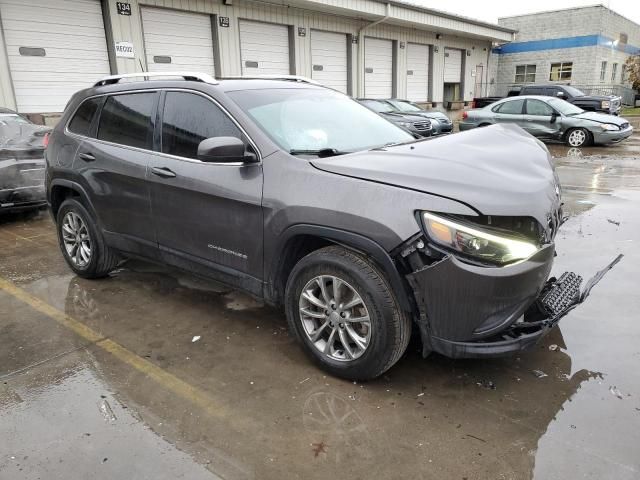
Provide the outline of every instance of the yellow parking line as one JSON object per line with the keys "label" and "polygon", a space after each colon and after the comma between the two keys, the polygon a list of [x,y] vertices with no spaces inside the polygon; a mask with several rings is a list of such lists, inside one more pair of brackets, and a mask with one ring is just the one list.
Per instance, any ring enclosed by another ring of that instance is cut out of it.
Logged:
{"label": "yellow parking line", "polygon": [[120,360],[124,363],[144,374],[172,392],[188,400],[214,417],[227,417],[229,413],[226,408],[218,403],[202,390],[186,382],[139,356],[117,343],[99,334],[89,327],[36,297],[7,280],[0,277],[0,289],[31,307],[35,310],[53,319],[86,340],[96,345]]}

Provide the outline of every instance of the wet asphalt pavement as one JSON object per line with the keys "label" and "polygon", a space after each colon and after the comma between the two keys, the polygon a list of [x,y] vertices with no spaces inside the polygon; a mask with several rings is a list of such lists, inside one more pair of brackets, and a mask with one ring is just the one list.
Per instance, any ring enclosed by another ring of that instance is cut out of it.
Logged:
{"label": "wet asphalt pavement", "polygon": [[402,360],[381,379],[361,385],[332,378],[312,366],[286,331],[284,315],[241,294],[182,273],[132,261],[103,281],[88,281],[75,277],[63,262],[48,213],[0,218],[0,479],[282,479],[287,478],[418,479],[640,479],[640,135],[619,146],[577,150],[558,145],[551,146],[564,189],[565,213],[571,216],[558,235],[555,274],[571,269],[588,278],[622,252],[626,256],[597,286],[586,303],[569,314],[534,351],[505,359],[456,361],[435,355],[422,360],[415,340]]}

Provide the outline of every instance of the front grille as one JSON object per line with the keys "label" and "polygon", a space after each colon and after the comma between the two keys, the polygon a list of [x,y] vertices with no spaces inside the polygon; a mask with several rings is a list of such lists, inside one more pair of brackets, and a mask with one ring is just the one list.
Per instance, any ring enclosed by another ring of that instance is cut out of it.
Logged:
{"label": "front grille", "polygon": [[412,124],[415,129],[419,131],[425,131],[431,129],[431,123],[427,121],[423,122],[416,122]]}

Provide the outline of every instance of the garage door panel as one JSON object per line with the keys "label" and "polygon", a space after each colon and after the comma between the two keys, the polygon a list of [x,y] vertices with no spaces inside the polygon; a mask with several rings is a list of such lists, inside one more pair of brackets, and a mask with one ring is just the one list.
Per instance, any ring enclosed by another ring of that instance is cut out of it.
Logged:
{"label": "garage door panel", "polygon": [[[246,20],[240,20],[240,34],[241,66],[243,75],[260,75],[264,74],[285,75],[290,74],[289,30],[286,25],[271,24]],[[247,66],[257,64],[257,67]]]}
{"label": "garage door panel", "polygon": [[458,49],[445,48],[444,71],[444,83],[461,83],[462,59],[462,51]]}
{"label": "garage door panel", "polygon": [[[194,70],[214,74],[214,49],[210,15],[148,7],[142,7],[142,15],[145,52],[149,71],[157,72],[181,70]],[[170,57],[170,63],[156,63],[156,57]]]}
{"label": "garage door panel", "polygon": [[[79,89],[88,87],[100,78],[110,74],[110,69],[100,0],[92,0],[0,0],[0,12],[10,68],[18,110],[25,113],[62,111],[70,96]],[[20,55],[19,47],[44,48],[45,57]]]}
{"label": "garage door panel", "polygon": [[365,37],[365,96],[372,98],[390,98],[393,93],[393,45],[392,41],[388,40]]}
{"label": "garage door panel", "polygon": [[414,101],[424,101],[428,99],[429,61],[429,46],[419,44],[409,43],[407,46],[407,99]]}

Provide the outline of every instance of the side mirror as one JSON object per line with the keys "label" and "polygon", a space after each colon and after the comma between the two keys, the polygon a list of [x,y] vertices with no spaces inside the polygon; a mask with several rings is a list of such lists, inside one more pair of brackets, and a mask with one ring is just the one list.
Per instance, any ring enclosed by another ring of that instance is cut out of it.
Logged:
{"label": "side mirror", "polygon": [[564,92],[560,91],[559,90],[556,94],[557,97],[562,98],[566,98],[566,94]]}
{"label": "side mirror", "polygon": [[550,123],[552,124],[556,122],[558,117],[558,113],[554,111],[551,115]]}
{"label": "side mirror", "polygon": [[197,154],[197,158],[204,162],[252,162],[256,161],[255,154],[245,152],[245,145],[243,141],[235,137],[213,137],[201,141],[198,147]]}

